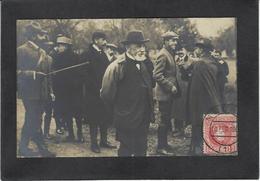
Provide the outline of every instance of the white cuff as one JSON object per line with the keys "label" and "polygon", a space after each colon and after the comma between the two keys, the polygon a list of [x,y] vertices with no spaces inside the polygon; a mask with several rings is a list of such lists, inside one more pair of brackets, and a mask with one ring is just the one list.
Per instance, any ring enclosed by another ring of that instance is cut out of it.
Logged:
{"label": "white cuff", "polygon": [[33,80],[36,80],[36,71],[33,71]]}

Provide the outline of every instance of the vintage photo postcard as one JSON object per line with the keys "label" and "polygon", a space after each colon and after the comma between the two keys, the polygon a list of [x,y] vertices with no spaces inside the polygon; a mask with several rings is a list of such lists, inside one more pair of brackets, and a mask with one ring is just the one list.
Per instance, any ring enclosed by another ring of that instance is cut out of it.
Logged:
{"label": "vintage photo postcard", "polygon": [[17,157],[113,157],[158,156],[215,156],[238,155],[237,135],[239,131],[237,125],[237,33],[236,18],[135,18],[133,19],[49,19],[17,20]]}
{"label": "vintage photo postcard", "polygon": [[1,152],[2,178],[6,180],[35,180],[60,179],[64,180],[105,179],[172,179],[259,178],[259,143],[258,70],[259,66],[258,47],[258,2],[254,0],[200,0],[196,1],[146,0],[140,1],[134,0],[125,2],[118,0],[103,1],[99,0],[41,0],[37,1],[23,0],[3,1],[1,68],[2,73]]}

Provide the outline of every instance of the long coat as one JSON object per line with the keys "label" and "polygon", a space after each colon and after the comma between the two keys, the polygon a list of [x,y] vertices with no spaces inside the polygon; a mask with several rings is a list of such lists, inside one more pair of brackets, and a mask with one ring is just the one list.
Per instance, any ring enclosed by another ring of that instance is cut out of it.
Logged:
{"label": "long coat", "polygon": [[[78,112],[81,107],[82,90],[81,87],[81,76],[79,76],[79,73],[77,68],[73,68],[75,69],[64,70],[66,71],[59,72],[53,75],[53,88],[56,99],[55,98],[54,110],[55,114],[64,115],[68,115],[72,116]],[[57,70],[75,65],[79,63],[78,55],[74,53],[71,49],[59,54],[54,54],[53,57],[53,71]]]}
{"label": "long coat", "polygon": [[110,64],[105,73],[103,80],[101,92],[101,97],[105,102],[107,106],[113,108],[113,118],[117,129],[125,131],[137,131],[146,120],[147,124],[149,122],[154,122],[153,101],[152,88],[153,86],[151,72],[150,73],[146,62],[141,62],[139,71],[132,60],[125,55],[120,56],[117,60]]}
{"label": "long coat", "polygon": [[200,146],[202,142],[202,138],[203,132],[202,128],[203,122],[203,115],[209,113],[222,113],[222,106],[220,100],[220,93],[218,85],[217,78],[218,69],[216,65],[213,61],[206,57],[202,57],[199,61],[193,63],[192,74],[189,81],[188,94],[188,118],[192,125],[192,146]]}
{"label": "long coat", "polygon": [[83,84],[83,88],[84,92],[83,93],[84,97],[83,100],[87,118],[92,123],[98,124],[111,123],[111,115],[105,107],[104,103],[100,97],[100,88],[101,90],[103,76],[109,64],[109,61],[106,55],[103,51],[98,51],[92,46],[94,45],[90,45],[88,51],[84,52],[81,57],[81,62],[89,62],[88,66],[85,67],[85,69],[82,69],[84,76]]}
{"label": "long coat", "polygon": [[176,66],[176,73],[177,71],[176,77],[178,82],[179,88],[180,93],[181,91],[181,95],[177,97],[174,98],[172,105],[172,116],[173,118],[181,121],[185,121],[186,124],[187,122],[187,102],[188,92],[187,94],[188,86],[188,81],[182,79],[180,68],[179,66]]}
{"label": "long coat", "polygon": [[52,58],[46,54],[46,52],[35,44],[29,41],[17,48],[17,80],[18,92],[18,96],[23,99],[38,100],[47,100],[52,92],[52,85],[50,76],[46,76],[44,79],[39,79],[35,76],[35,72],[39,71],[48,74],[51,70],[51,66]]}

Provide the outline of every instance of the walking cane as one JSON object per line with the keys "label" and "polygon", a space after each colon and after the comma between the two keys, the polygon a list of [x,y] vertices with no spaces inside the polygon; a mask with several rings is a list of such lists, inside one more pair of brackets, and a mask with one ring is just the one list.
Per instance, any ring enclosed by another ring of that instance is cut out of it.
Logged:
{"label": "walking cane", "polygon": [[85,63],[78,64],[71,66],[67,67],[57,70],[50,72],[47,74],[45,75],[51,75],[61,72],[75,68],[85,65],[87,65],[91,62],[83,62]]}

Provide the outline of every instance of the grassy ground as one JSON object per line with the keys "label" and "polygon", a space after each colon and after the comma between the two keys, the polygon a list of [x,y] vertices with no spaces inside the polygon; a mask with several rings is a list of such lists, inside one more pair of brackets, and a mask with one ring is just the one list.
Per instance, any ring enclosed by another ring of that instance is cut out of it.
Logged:
{"label": "grassy ground", "polygon": [[[96,154],[90,151],[90,147],[89,126],[86,124],[83,125],[83,133],[86,143],[71,143],[65,142],[66,135],[59,136],[57,137],[55,133],[55,123],[52,119],[51,124],[50,133],[53,139],[49,140],[46,140],[48,144],[49,149],[57,154],[58,157],[106,157],[117,156],[117,149],[102,149],[100,154]],[[170,143],[175,149],[177,156],[183,156],[187,155],[189,147],[190,142],[190,138],[180,138],[174,137],[171,133],[169,136]],[[156,132],[157,128],[157,124],[152,124],[150,127],[148,141],[148,155],[155,156],[156,147],[157,143]],[[24,108],[21,100],[17,100],[17,144],[20,140],[21,129],[24,121]],[[109,129],[108,137],[109,141],[116,145],[120,145],[115,139],[115,131],[114,127]],[[35,145],[32,143],[30,143],[30,147],[35,150]],[[76,134],[75,124],[74,126]]]}
{"label": "grassy ground", "polygon": [[[55,124],[53,119],[51,125],[50,133],[53,139],[46,141],[50,150],[51,151],[56,153],[58,157],[110,157],[117,156],[117,149],[102,149],[100,154],[96,154],[90,151],[90,147],[89,128],[87,124],[83,124],[83,134],[86,142],[81,144],[79,143],[68,143],[64,141],[66,135],[61,136],[57,137],[55,134]],[[227,83],[225,91],[226,91],[226,101],[230,104],[236,104],[237,100],[236,85],[236,61],[232,60],[227,60],[230,69],[230,73],[228,77],[229,82]],[[171,132],[169,135],[170,144],[175,148],[175,152],[176,156],[184,156],[188,154],[189,146],[190,142],[190,138],[174,137]],[[156,156],[155,154],[157,142],[157,131],[159,115],[158,114],[158,110],[157,107],[155,111],[156,113],[156,123],[151,125],[149,130],[148,143],[148,156]],[[17,103],[17,145],[20,141],[21,130],[24,120],[24,108],[22,102],[18,98]],[[109,141],[116,145],[120,145],[115,139],[115,130],[112,128],[109,129],[108,137]],[[34,149],[35,145],[32,143],[30,143],[30,147]]]}

